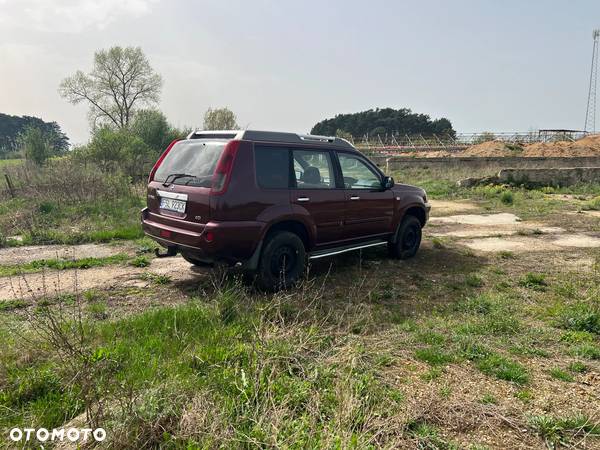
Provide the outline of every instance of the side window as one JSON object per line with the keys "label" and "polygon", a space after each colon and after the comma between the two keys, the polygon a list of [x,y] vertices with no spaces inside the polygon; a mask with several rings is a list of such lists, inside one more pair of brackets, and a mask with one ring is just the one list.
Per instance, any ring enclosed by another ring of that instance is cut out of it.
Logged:
{"label": "side window", "polygon": [[325,151],[311,150],[293,150],[294,170],[296,185],[298,189],[331,189],[335,188],[335,180],[332,162],[330,153]]}
{"label": "side window", "polygon": [[377,174],[359,158],[343,153],[338,153],[338,156],[344,181],[345,188],[350,189],[377,189],[381,187],[381,181],[379,175]]}
{"label": "side window", "polygon": [[263,146],[255,145],[255,161],[256,179],[259,186],[263,188],[282,189],[287,189],[289,186],[289,152],[287,148],[283,147],[277,147]]}

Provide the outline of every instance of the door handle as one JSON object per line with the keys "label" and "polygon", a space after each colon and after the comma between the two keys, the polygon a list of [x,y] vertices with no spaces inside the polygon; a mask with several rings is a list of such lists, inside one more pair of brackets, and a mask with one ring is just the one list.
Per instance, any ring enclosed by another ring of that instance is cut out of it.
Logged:
{"label": "door handle", "polygon": [[302,202],[306,202],[310,201],[310,198],[308,197],[301,197],[297,198],[297,201]]}
{"label": "door handle", "polygon": [[350,200],[360,200],[360,197],[358,196],[352,196],[351,195]]}

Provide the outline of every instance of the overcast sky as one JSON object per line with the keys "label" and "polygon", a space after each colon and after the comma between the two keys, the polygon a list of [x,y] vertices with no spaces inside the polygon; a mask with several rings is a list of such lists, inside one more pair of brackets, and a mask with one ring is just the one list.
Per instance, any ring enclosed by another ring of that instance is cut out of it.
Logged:
{"label": "overcast sky", "polygon": [[36,115],[48,121],[57,121],[75,144],[88,138],[87,108],[82,105],[74,106],[59,97],[57,89],[61,79],[79,69],[89,71],[95,50],[112,46],[141,46],[155,69],[165,79],[160,107],[174,125],[198,126],[207,107],[228,106],[238,115],[240,125],[254,128],[307,132],[318,120],[338,114],[378,107],[407,108],[437,117],[448,117],[457,131],[526,131],[539,128],[583,128],[592,48],[592,29],[600,27],[600,1],[458,1],[370,1],[254,0],[239,1],[133,0],[0,0],[0,112],[16,115]]}

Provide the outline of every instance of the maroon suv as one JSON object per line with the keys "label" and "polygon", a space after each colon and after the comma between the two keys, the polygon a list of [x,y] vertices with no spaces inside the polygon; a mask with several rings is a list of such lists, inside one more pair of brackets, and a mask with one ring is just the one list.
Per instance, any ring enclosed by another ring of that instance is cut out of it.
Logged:
{"label": "maroon suv", "polygon": [[179,253],[192,264],[199,265],[221,262],[239,267],[255,275],[259,287],[270,290],[292,285],[302,276],[307,260],[386,244],[392,255],[401,259],[413,256],[420,246],[421,230],[428,218],[429,207],[424,189],[407,185],[398,185],[347,141],[339,138],[246,130],[194,132],[185,140],[173,142],[159,159],[150,173],[147,194],[147,208],[142,209],[142,223],[145,233],[167,249],[166,257]]}

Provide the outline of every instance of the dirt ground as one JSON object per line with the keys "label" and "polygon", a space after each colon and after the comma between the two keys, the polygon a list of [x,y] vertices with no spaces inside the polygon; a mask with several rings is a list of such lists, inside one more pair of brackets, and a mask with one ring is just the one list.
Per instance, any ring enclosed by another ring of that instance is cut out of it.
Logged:
{"label": "dirt ground", "polygon": [[[461,246],[485,254],[503,252],[562,252],[567,250],[600,248],[600,233],[572,230],[539,221],[525,221],[510,213],[485,214],[475,203],[464,201],[443,201],[431,200],[432,210],[430,222],[425,230],[425,239],[449,239]],[[173,280],[192,283],[207,276],[211,270],[192,266],[180,257],[162,259],[152,258],[149,267],[140,268],[125,264],[74,270],[49,270],[0,278],[0,299],[7,300],[47,297],[79,290],[99,289],[117,286],[124,287],[148,287],[151,283],[145,274],[165,275]],[[58,258],[69,259],[91,257],[105,257],[122,253],[133,255],[134,251],[131,245],[87,244],[75,246],[37,246],[0,249],[0,261],[4,264],[21,264],[41,259]],[[586,217],[595,217],[591,211]]]}

